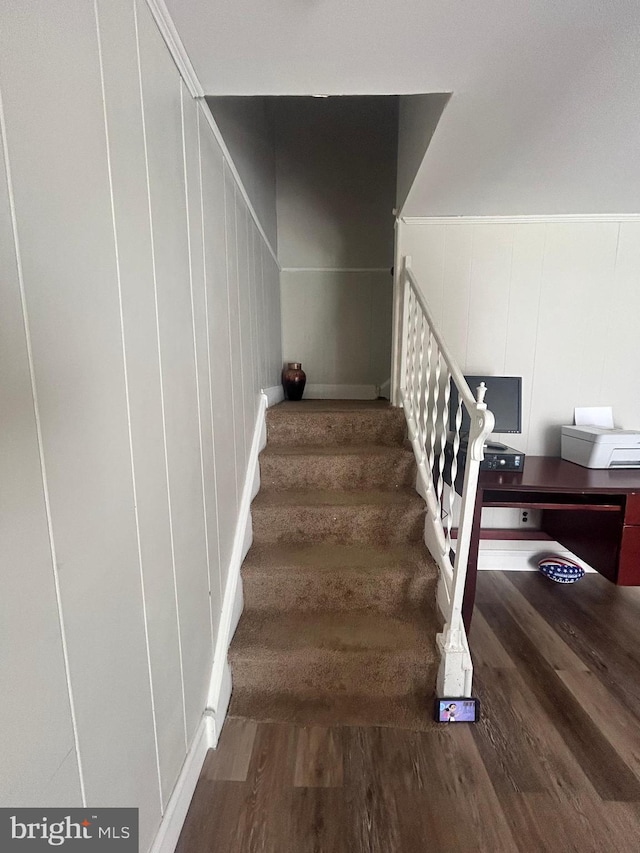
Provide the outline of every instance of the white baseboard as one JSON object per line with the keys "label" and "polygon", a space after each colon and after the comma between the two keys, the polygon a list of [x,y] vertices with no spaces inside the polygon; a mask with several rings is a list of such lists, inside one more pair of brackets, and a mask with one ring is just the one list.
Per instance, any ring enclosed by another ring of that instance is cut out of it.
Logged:
{"label": "white baseboard", "polygon": [[217,698],[217,707],[215,712],[209,709],[206,711],[211,723],[211,747],[215,749],[217,745],[227,713],[230,702],[232,691],[232,680],[231,671],[227,661],[225,661],[222,678]]}
{"label": "white baseboard", "polygon": [[355,400],[372,400],[377,398],[378,394],[377,386],[373,385],[352,385],[330,384],[307,384],[304,393],[304,397],[308,399],[332,399]]}
{"label": "white baseboard", "polygon": [[578,557],[557,542],[546,540],[481,540],[478,561],[478,570],[538,571],[538,560],[545,555],[554,554],[576,561],[585,568],[585,572],[595,572],[595,570]]}
{"label": "white baseboard", "polygon": [[260,401],[235,533],[211,675],[207,707],[164,814],[150,853],[173,853],[179,837],[208,749],[216,747],[226,716],[232,692],[232,679],[227,657],[228,649],[243,609],[243,596],[240,568],[252,541],[252,530],[250,506],[260,487],[258,458],[260,451],[266,444],[266,421],[267,395],[263,392]]}
{"label": "white baseboard", "polygon": [[383,383],[379,386],[378,391],[378,395],[376,396],[387,398],[385,399],[390,399],[391,391],[391,382],[390,378]]}
{"label": "white baseboard", "polygon": [[[240,568],[252,541],[252,527],[250,509],[251,502],[260,487],[258,456],[266,442],[265,412],[267,405],[267,396],[263,392],[261,396],[240,504],[237,523],[222,608],[208,698],[208,709],[215,719],[217,736],[224,721],[228,699],[225,686],[228,682],[230,696],[230,681],[228,675],[227,652],[242,610],[243,602]],[[220,712],[225,705],[224,713]]]}
{"label": "white baseboard", "polygon": [[227,657],[228,649],[243,609],[243,597],[240,568],[252,541],[252,529],[250,509],[251,502],[260,487],[258,458],[260,450],[266,445],[266,428],[265,413],[267,405],[267,395],[262,393],[260,400],[245,482],[240,505],[224,598],[210,682],[207,707],[188,753],[164,814],[150,853],[174,853],[179,837],[208,749],[216,747],[226,716],[232,692],[232,679]]}
{"label": "white baseboard", "polygon": [[200,774],[208,749],[215,746],[212,718],[206,712],[202,718],[194,739],[185,759],[183,766],[164,813],[160,826],[149,853],[174,853]]}
{"label": "white baseboard", "polygon": [[270,407],[284,401],[284,391],[281,385],[276,386],[271,386],[262,390],[262,393],[267,397],[267,407]]}

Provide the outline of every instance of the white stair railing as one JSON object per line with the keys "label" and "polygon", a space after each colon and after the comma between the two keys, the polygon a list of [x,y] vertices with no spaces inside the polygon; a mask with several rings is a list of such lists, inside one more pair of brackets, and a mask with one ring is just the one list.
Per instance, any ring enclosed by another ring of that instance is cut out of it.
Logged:
{"label": "white stair railing", "polygon": [[[403,318],[401,330],[400,396],[418,468],[417,489],[426,502],[425,541],[440,570],[437,599],[445,621],[443,632],[437,636],[440,659],[437,686],[438,696],[471,696],[473,668],[462,616],[462,610],[479,470],[485,440],[493,429],[494,419],[483,400],[486,388],[480,387],[476,399],[446,345],[436,329],[425,299],[412,272],[410,257],[405,257],[401,275]],[[466,454],[455,555],[452,562],[452,532],[456,481],[459,475],[460,428],[463,421],[463,406],[468,413],[470,426]],[[457,403],[453,421],[455,427],[448,435],[452,382],[457,388]]]}

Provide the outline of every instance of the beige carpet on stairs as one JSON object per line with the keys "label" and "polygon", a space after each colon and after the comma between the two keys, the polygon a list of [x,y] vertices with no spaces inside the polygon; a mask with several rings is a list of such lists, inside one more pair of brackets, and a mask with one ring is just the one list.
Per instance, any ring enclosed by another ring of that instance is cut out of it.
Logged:
{"label": "beige carpet on stairs", "polygon": [[424,503],[414,490],[415,466],[402,411],[383,402],[329,401],[286,402],[267,410],[267,445],[260,458],[261,488],[252,505],[254,541],[242,568],[245,608],[229,652],[234,688],[229,712],[231,716],[319,725],[378,725],[417,729],[431,729],[436,672],[435,636],[440,627],[435,605],[436,567],[422,543]]}

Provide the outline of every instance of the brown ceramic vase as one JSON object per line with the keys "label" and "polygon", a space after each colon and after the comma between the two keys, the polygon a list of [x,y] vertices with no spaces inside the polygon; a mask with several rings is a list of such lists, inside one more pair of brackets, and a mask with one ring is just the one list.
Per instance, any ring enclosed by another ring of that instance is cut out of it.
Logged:
{"label": "brown ceramic vase", "polygon": [[302,399],[303,394],[306,382],[306,375],[302,368],[301,363],[291,362],[287,366],[283,371],[282,376],[282,382],[284,390],[285,399],[292,401],[298,401]]}

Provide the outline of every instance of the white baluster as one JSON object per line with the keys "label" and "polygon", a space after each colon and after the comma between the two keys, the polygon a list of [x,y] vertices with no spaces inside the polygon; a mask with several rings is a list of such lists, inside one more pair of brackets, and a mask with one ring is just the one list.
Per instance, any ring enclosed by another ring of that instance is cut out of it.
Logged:
{"label": "white baluster", "polygon": [[442,506],[442,497],[444,485],[444,476],[443,476],[445,460],[445,451],[447,435],[447,428],[449,408],[449,402],[451,390],[451,376],[447,369],[444,390],[444,398],[441,424],[438,483],[437,487],[438,503]]}
{"label": "white baluster", "polygon": [[411,327],[414,298],[412,289],[409,286],[407,294],[407,324],[404,332],[406,343],[406,354],[404,392],[404,397],[408,396],[410,385],[411,361]]}
{"label": "white baluster", "polygon": [[411,330],[412,335],[411,350],[412,354],[411,365],[411,385],[409,390],[410,400],[410,408],[412,417],[417,426],[416,420],[415,403],[415,391],[417,379],[417,359],[418,355],[417,350],[418,333],[417,328],[421,312],[417,301],[414,297],[414,309]]}
{"label": "white baluster", "polygon": [[424,344],[426,321],[424,315],[420,312],[419,350],[418,359],[418,379],[415,390],[415,409],[416,427],[420,440],[420,446],[423,447],[423,437],[420,433],[421,419],[420,402],[422,385],[424,381]]}
{"label": "white baluster", "polygon": [[[427,360],[423,392],[424,396],[424,402],[422,418],[423,449],[425,458],[427,458],[427,446],[428,436],[427,429],[430,412],[429,406],[431,395],[431,381],[432,359],[433,337],[430,326],[427,347]],[[432,482],[432,472],[429,470],[429,482]]]}
{"label": "white baluster", "polygon": [[459,394],[455,420],[455,431],[452,446],[452,457],[450,471],[451,487],[449,493],[449,509],[447,519],[446,539],[447,547],[447,553],[451,552],[451,532],[456,489],[456,483],[458,468],[458,455],[460,444],[460,429],[462,421],[462,410],[463,400]]}
{"label": "white baluster", "polygon": [[[437,355],[434,379],[434,385],[432,409],[431,420],[430,443],[429,454],[429,470],[433,472],[435,461],[435,452],[438,412],[438,408],[440,389],[440,380],[442,359],[439,347],[437,347]],[[439,496],[436,493],[436,498],[438,510],[438,518],[440,518],[442,509]]]}

